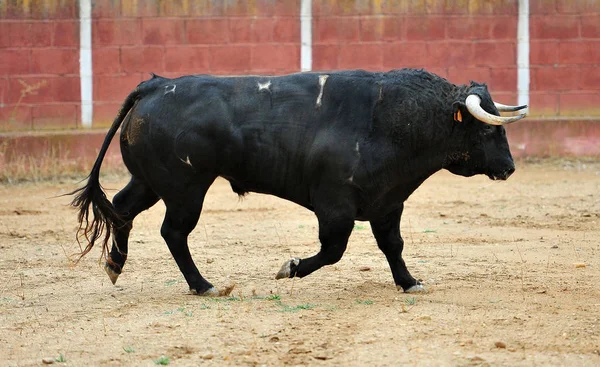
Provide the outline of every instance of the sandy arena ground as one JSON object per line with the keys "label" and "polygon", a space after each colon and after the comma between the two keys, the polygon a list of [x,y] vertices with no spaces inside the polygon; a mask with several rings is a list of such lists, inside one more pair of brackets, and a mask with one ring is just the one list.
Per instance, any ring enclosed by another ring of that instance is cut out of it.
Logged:
{"label": "sandy arena ground", "polygon": [[[131,239],[129,260],[115,287],[99,265],[99,247],[74,267],[69,256],[79,250],[75,242],[76,212],[68,206],[69,197],[51,198],[79,187],[75,181],[0,186],[0,354],[3,366],[39,366],[46,357],[58,365],[123,365],[152,366],[158,363],[182,366],[207,365],[302,365],[306,366],[487,365],[526,366],[537,365],[600,366],[600,162],[554,160],[534,163],[518,162],[517,172],[506,182],[493,182],[484,177],[464,178],[442,172],[429,179],[407,202],[402,224],[406,261],[413,275],[423,280],[429,292],[410,296],[396,290],[386,261],[372,237],[368,223],[357,222],[345,256],[338,264],[324,268],[304,279],[275,281],[273,277],[283,262],[293,256],[305,257],[318,251],[316,217],[309,211],[274,197],[252,194],[240,202],[226,181],[218,180],[210,190],[201,220],[191,236],[191,250],[202,273],[218,288],[236,284],[230,297],[210,298],[187,295],[188,288],[158,232],[165,209],[161,203],[137,217]],[[111,196],[126,183],[127,177],[104,177],[100,180]]]}

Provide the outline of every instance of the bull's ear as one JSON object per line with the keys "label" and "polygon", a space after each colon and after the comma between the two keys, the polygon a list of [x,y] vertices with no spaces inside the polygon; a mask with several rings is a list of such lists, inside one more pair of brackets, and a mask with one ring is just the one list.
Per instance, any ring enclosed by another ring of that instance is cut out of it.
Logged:
{"label": "bull's ear", "polygon": [[463,121],[463,117],[466,116],[465,113],[467,110],[466,106],[463,102],[455,101],[452,106],[453,112],[453,117],[454,121],[458,122],[462,122]]}

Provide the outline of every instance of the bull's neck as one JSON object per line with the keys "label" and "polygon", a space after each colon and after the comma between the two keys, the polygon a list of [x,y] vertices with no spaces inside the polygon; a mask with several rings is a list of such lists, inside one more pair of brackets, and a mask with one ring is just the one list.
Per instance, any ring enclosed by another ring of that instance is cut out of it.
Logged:
{"label": "bull's neck", "polygon": [[[445,97],[446,101],[435,105],[419,100],[414,104],[408,104],[391,100],[383,102],[375,111],[373,125],[375,135],[395,150],[395,157],[386,162],[388,176],[387,180],[394,185],[399,199],[405,192],[407,197],[415,190],[429,177],[442,169],[447,161],[447,157],[455,150],[462,140],[456,128],[456,124],[453,120],[452,101],[459,99],[463,91],[459,88],[448,93]],[[398,109],[395,105],[402,105],[402,109]]]}
{"label": "bull's neck", "polygon": [[429,176],[442,169],[448,155],[452,150],[453,136],[452,121],[444,121],[444,123],[428,122],[426,126],[419,126],[415,124],[406,124],[407,136],[411,137],[408,142],[408,146],[403,147],[407,153],[408,161],[418,162],[420,171]]}
{"label": "bull's neck", "polygon": [[[445,126],[416,126],[412,127],[407,124],[407,136],[412,137],[409,139],[405,139],[405,144],[398,142],[394,144],[397,148],[398,163],[395,174],[399,195],[403,196],[400,191],[404,192],[406,196],[405,200],[413,192],[428,178],[443,168],[448,156],[452,152],[455,139],[453,136],[452,121],[444,121]],[[431,125],[439,125],[435,123]]]}

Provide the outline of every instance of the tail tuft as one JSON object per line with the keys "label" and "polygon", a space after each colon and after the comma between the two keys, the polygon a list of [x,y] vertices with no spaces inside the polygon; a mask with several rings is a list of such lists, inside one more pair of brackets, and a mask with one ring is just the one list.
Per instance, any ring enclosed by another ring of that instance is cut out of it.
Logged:
{"label": "tail tuft", "polygon": [[[79,255],[78,261],[90,251],[96,243],[100,240],[102,244],[102,257],[109,260],[109,247],[108,242],[113,229],[123,226],[125,222],[116,211],[113,205],[107,198],[99,183],[98,175],[92,172],[86,185],[82,188],[78,189],[71,193],[76,195],[71,204],[71,205],[79,210],[78,217],[79,227],[76,235],[76,239],[81,249],[81,240],[84,239],[87,244],[78,255]],[[93,215],[90,221],[90,208]]]}

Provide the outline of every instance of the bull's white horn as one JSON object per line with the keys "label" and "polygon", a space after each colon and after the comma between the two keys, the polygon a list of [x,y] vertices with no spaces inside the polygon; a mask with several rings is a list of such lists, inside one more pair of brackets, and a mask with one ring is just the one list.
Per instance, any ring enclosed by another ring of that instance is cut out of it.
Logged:
{"label": "bull's white horn", "polygon": [[506,105],[496,102],[494,102],[494,103],[496,107],[499,112],[513,112],[521,110],[528,107],[528,105],[522,105],[518,106]]}
{"label": "bull's white horn", "polygon": [[483,122],[493,125],[503,125],[511,123],[519,120],[526,117],[526,113],[521,114],[517,116],[507,117],[502,117],[491,114],[484,110],[480,105],[481,101],[480,97],[471,93],[466,99],[465,103],[468,110],[474,117]]}

